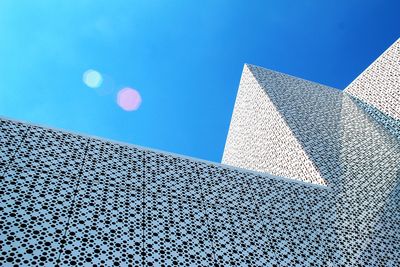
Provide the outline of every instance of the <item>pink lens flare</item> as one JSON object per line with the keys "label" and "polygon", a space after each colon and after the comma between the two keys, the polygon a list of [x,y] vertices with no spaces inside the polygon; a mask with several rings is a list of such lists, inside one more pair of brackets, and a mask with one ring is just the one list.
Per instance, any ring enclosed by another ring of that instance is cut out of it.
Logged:
{"label": "pink lens flare", "polygon": [[137,110],[140,106],[142,101],[141,97],[138,91],[134,89],[127,87],[122,89],[118,92],[117,98],[117,102],[120,107],[126,111],[133,111]]}

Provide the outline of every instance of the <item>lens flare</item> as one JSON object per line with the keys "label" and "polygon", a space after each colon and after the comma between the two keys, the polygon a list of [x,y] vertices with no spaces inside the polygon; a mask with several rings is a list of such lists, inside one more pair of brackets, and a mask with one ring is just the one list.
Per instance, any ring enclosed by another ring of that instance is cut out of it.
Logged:
{"label": "lens flare", "polygon": [[138,91],[134,89],[127,87],[122,89],[118,92],[117,99],[117,103],[123,110],[128,111],[133,111],[138,109],[139,108],[142,101],[141,97]]}
{"label": "lens flare", "polygon": [[83,81],[88,87],[92,88],[96,88],[100,87],[103,81],[102,75],[97,71],[92,69],[88,69],[90,70],[85,71],[83,75]]}

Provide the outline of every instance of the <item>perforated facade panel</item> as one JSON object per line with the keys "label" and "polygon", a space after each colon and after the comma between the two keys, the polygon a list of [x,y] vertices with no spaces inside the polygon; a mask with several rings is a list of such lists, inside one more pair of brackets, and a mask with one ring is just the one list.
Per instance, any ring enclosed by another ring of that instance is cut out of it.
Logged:
{"label": "perforated facade panel", "polygon": [[20,123],[4,119],[0,120],[1,135],[0,144],[1,173],[0,184],[0,265],[9,266],[213,266],[349,266],[358,264],[364,266],[400,266],[400,195],[399,176],[400,148],[398,140],[372,119],[347,97],[344,102],[342,127],[340,133],[342,146],[338,148],[340,163],[331,176],[336,178],[326,187],[247,171],[130,146]]}
{"label": "perforated facade panel", "polygon": [[252,65],[245,65],[243,71],[223,156],[222,163],[238,167],[277,175],[323,185],[329,183],[339,164],[338,160],[339,150],[342,100],[343,96],[342,92],[333,88],[291,76]]}
{"label": "perforated facade panel", "polygon": [[387,116],[389,116],[400,124],[400,44],[400,39],[399,39],[393,44],[377,59],[351,83],[344,91],[372,107],[382,112]]}

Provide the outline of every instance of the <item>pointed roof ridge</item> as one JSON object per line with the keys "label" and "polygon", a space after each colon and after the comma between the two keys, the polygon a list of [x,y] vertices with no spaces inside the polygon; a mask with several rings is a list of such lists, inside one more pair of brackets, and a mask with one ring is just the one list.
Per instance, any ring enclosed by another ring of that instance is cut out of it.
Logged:
{"label": "pointed roof ridge", "polygon": [[300,77],[290,74],[284,72],[271,69],[257,65],[253,64],[245,63],[244,66],[247,66],[253,75],[255,75],[253,69],[255,68],[260,69],[264,71],[268,71],[274,73],[286,76],[291,78],[296,79],[314,84],[320,85],[326,87],[342,92],[344,90],[334,87],[318,82],[317,82]]}

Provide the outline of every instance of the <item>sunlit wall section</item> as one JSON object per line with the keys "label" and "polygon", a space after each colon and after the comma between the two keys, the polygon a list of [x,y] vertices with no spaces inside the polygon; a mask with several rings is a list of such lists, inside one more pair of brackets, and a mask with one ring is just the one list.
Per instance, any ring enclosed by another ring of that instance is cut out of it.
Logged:
{"label": "sunlit wall section", "polygon": [[234,109],[223,156],[222,163],[234,166],[296,179],[319,184],[327,184],[339,171],[338,157],[339,153],[338,136],[342,93],[336,89],[274,71],[251,65],[245,65],[242,76]]}
{"label": "sunlit wall section", "polygon": [[345,89],[345,92],[374,107],[396,120],[400,120],[400,38],[393,44],[363,72]]}

